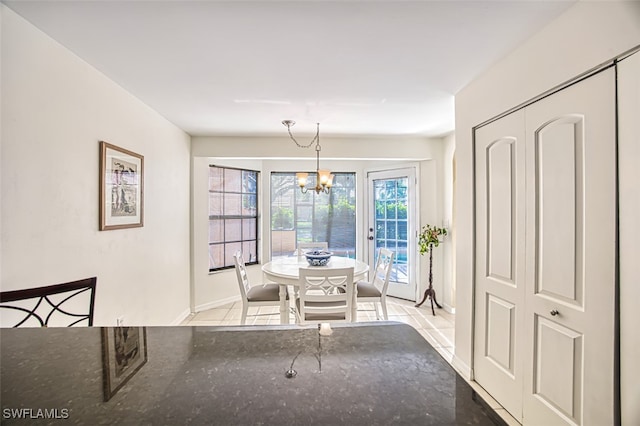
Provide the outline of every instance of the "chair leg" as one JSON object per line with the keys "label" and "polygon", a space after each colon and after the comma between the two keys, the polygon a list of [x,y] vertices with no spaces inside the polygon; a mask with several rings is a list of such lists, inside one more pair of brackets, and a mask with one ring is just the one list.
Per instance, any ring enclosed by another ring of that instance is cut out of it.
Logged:
{"label": "chair leg", "polygon": [[291,308],[294,310],[296,320],[296,324],[300,325],[303,323],[301,315],[298,309],[294,307],[295,308]]}
{"label": "chair leg", "polygon": [[380,320],[380,314],[377,302],[373,302],[373,305],[376,317],[376,320]]}
{"label": "chair leg", "polygon": [[243,303],[242,308],[241,321],[241,325],[245,325],[248,311],[248,305],[247,303]]}
{"label": "chair leg", "polygon": [[384,297],[380,299],[380,303],[382,308],[383,316],[384,320],[388,320],[388,314],[386,302],[386,298]]}

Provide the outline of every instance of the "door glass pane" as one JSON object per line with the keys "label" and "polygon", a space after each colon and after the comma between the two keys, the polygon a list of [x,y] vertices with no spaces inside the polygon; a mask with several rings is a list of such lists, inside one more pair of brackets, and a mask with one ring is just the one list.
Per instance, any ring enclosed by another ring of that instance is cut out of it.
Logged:
{"label": "door glass pane", "polygon": [[378,248],[385,247],[395,252],[394,265],[392,269],[390,280],[399,283],[408,284],[407,256],[408,234],[407,229],[408,207],[408,178],[399,178],[375,180],[373,184],[374,201],[376,221],[376,243],[375,252],[377,256]]}
{"label": "door glass pane", "polygon": [[408,269],[407,254],[407,243],[406,239],[404,240],[398,240],[395,251],[396,252],[396,256],[394,260],[394,267],[392,273],[394,281],[404,282],[408,282]]}

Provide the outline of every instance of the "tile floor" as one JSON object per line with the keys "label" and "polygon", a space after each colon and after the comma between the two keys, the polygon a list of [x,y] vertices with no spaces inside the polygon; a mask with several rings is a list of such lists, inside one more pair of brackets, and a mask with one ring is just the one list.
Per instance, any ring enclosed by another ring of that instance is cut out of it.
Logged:
{"label": "tile floor", "polygon": [[[452,363],[454,353],[455,315],[449,313],[443,309],[436,309],[436,316],[432,315],[430,307],[427,302],[419,308],[414,307],[414,302],[388,297],[387,302],[389,320],[407,323],[416,329],[442,356],[448,363]],[[242,303],[239,301],[193,314],[185,319],[181,325],[193,326],[240,325]],[[247,325],[267,325],[280,324],[279,307],[259,307],[249,309],[249,315],[246,322]],[[521,425],[515,419],[475,382],[468,382],[472,387],[503,420],[509,425],[517,426]],[[372,303],[359,303],[358,308],[358,322],[376,321]],[[295,325],[295,318],[293,313],[290,317],[290,323]]]}

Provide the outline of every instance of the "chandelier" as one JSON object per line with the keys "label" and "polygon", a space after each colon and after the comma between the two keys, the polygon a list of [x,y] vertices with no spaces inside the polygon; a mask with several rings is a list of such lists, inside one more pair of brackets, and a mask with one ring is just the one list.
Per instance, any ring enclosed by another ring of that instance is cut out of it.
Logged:
{"label": "chandelier", "polygon": [[[290,137],[299,148],[308,148],[315,143],[316,158],[317,162],[316,173],[316,183],[315,188],[312,188],[317,194],[324,193],[328,194],[332,186],[334,176],[331,174],[329,170],[320,169],[319,163],[319,159],[321,148],[319,134],[319,123],[317,123],[317,131],[315,136],[309,144],[305,145],[299,143],[294,137],[291,132],[291,127],[295,125],[295,121],[289,120],[285,120],[281,123],[286,126]],[[309,188],[308,188],[307,183],[308,173],[296,173],[296,178],[302,193],[307,193]]]}

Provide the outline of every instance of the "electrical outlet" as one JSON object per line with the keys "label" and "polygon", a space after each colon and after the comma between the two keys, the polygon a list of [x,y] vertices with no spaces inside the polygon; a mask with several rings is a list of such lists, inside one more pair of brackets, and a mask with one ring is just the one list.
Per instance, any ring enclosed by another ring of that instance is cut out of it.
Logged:
{"label": "electrical outlet", "polygon": [[124,324],[124,318],[125,317],[121,316],[116,319],[116,324],[118,327],[122,327]]}

